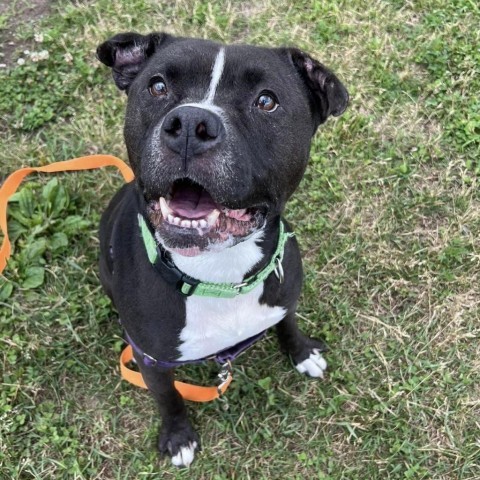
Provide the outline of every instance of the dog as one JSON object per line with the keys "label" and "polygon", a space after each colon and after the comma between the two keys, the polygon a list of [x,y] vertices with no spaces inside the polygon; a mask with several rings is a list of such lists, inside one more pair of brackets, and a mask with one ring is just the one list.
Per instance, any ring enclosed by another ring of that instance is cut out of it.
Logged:
{"label": "dog", "polygon": [[349,98],[346,88],[332,72],[309,55],[296,48],[268,48],[246,45],[225,45],[206,40],[173,36],[165,33],[119,33],[98,46],[97,58],[111,69],[115,84],[128,95],[123,134],[135,180],[121,188],[115,195],[100,220],[100,279],[117,311],[148,389],[157,402],[162,420],[158,444],[159,451],[170,455],[174,466],[189,466],[200,447],[199,437],[189,421],[184,401],[174,386],[174,367],[209,358],[233,358],[231,351],[244,349],[271,327],[275,325],[281,349],[289,355],[298,371],[312,377],[323,377],[326,366],[323,341],[305,336],[296,325],[295,312],[302,285],[302,263],[297,243],[282,215],[286,202],[298,187],[307,165],[312,136],[329,115],[338,116],[346,109]]}

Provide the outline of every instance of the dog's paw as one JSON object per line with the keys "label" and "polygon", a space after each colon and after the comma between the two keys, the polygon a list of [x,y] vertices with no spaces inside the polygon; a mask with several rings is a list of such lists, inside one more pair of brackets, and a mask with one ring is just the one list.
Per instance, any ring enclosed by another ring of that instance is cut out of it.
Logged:
{"label": "dog's paw", "polygon": [[192,463],[194,458],[195,452],[198,446],[197,442],[194,441],[187,446],[180,447],[180,451],[175,455],[173,455],[171,460],[173,465],[180,467],[188,467]]}
{"label": "dog's paw", "polygon": [[189,425],[187,428],[172,430],[163,430],[160,435],[158,446],[161,453],[171,455],[171,460],[173,465],[179,467],[189,467],[193,461],[196,452],[200,450],[200,442],[197,434]]}
{"label": "dog's paw", "polygon": [[313,349],[308,357],[302,361],[295,364],[296,369],[301,373],[306,374],[312,377],[323,378],[325,372],[327,368],[327,363],[326,361],[318,349]]}
{"label": "dog's paw", "polygon": [[321,353],[327,351],[327,347],[323,341],[319,339],[303,336],[302,335],[301,341],[297,341],[294,350],[292,349],[289,353],[295,367],[300,373],[313,377],[319,378],[323,378],[327,367],[327,363]]}

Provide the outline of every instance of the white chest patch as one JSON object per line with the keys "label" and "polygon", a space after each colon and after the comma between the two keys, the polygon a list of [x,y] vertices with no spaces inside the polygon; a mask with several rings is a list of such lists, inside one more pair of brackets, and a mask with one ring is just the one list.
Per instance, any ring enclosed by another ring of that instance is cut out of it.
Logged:
{"label": "white chest patch", "polygon": [[[258,303],[264,288],[263,282],[250,292],[230,299],[193,296],[188,297],[186,301],[186,324],[180,335],[181,343],[179,349],[181,355],[178,360],[192,360],[206,357],[232,346],[276,324],[284,318],[286,311],[283,307],[271,307]],[[263,256],[256,242],[264,235],[261,230],[247,240],[233,247],[217,252],[206,253],[195,257],[183,257],[177,254],[172,254],[172,259],[179,268],[189,275],[203,281],[240,283],[243,277]]]}
{"label": "white chest patch", "polygon": [[180,335],[182,343],[179,348],[181,355],[180,360],[191,360],[206,357],[232,346],[276,324],[285,316],[286,310],[281,307],[270,307],[266,305],[260,305],[259,300],[263,292],[263,283],[247,294],[240,295],[232,299],[221,299],[191,296],[186,301],[186,324]]}

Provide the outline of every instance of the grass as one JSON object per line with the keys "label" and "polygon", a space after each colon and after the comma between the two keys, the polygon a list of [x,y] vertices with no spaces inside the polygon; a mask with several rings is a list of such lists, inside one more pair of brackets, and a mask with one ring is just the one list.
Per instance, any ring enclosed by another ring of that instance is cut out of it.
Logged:
{"label": "grass", "polygon": [[[278,350],[273,334],[235,363],[235,380],[225,401],[191,407],[192,420],[202,436],[203,450],[189,471],[178,471],[154,452],[158,423],[149,395],[119,381],[116,364],[122,341],[115,314],[98,284],[98,217],[122,179],[112,171],[32,178],[9,208],[15,250],[0,284],[0,361],[4,381],[0,393],[0,479],[145,479],[168,478],[229,479],[399,479],[472,480],[480,478],[480,346],[480,242],[479,153],[480,147],[479,6],[469,0],[444,0],[351,2],[267,0],[240,2],[181,0],[176,2],[128,1],[69,2],[58,0],[35,28],[27,19],[16,30],[18,50],[8,68],[0,70],[0,153],[1,177],[20,166],[43,164],[99,151],[126,158],[121,131],[124,100],[94,57],[95,46],[116,31],[165,29],[172,33],[270,45],[295,44],[313,53],[341,76],[352,95],[351,107],[341,118],[328,122],[315,137],[307,175],[285,214],[295,227],[304,253],[306,278],[298,319],[306,332],[324,337],[330,346],[328,379],[320,383],[297,375]],[[182,369],[181,375],[206,383],[213,377],[215,367]],[[2,42],[14,15],[1,12],[0,35]],[[48,51],[48,58],[34,63],[26,51]]]}

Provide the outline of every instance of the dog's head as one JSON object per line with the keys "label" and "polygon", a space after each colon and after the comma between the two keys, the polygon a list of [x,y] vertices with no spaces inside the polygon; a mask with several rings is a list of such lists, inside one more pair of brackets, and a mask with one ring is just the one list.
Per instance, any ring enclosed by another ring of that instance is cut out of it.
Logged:
{"label": "dog's head", "polygon": [[145,204],[146,214],[159,239],[167,249],[188,255],[231,246],[247,238],[281,213],[287,200],[298,186],[306,167],[311,139],[318,126],[331,115],[338,116],[346,109],[349,94],[336,76],[313,58],[297,49],[289,48],[266,48],[243,45],[222,45],[204,40],[174,37],[163,33],[148,34],[124,33],[115,36],[98,47],[97,54],[100,61],[111,68],[116,85],[128,94],[128,101],[124,133],[130,162],[136,176],[136,181]]}

